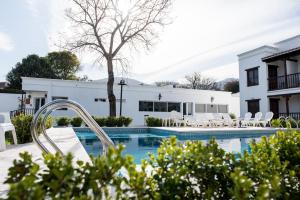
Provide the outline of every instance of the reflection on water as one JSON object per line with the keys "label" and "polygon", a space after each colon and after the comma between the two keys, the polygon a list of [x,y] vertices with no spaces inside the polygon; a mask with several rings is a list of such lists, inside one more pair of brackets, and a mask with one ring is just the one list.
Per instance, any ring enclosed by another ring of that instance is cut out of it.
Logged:
{"label": "reflection on water", "polygon": [[[124,133],[120,134],[110,133],[109,136],[115,144],[124,144],[126,147],[123,153],[124,155],[131,154],[135,159],[135,163],[140,163],[141,159],[144,159],[148,157],[149,152],[155,154],[163,139],[171,136],[164,136],[158,135],[151,133],[135,133],[131,134]],[[220,147],[226,151],[231,152],[235,154],[242,153],[246,151],[250,152],[250,147],[249,145],[252,140],[260,141],[260,138],[228,138],[226,139],[218,139],[216,140]],[[79,132],[77,134],[81,142],[88,153],[95,156],[99,155],[102,151],[102,146],[100,142],[94,133],[88,132]],[[184,142],[187,140],[197,140],[194,135],[191,137],[186,136],[182,137],[177,137],[178,140]],[[202,141],[206,144],[210,138],[205,139],[201,138],[197,139]]]}

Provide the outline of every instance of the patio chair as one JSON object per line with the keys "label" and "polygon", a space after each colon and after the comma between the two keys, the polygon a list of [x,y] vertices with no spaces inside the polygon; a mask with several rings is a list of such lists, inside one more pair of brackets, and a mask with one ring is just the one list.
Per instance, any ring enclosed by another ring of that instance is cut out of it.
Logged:
{"label": "patio chair", "polygon": [[170,112],[170,120],[173,124],[174,125],[177,127],[180,127],[182,123],[185,124],[185,120],[184,122],[183,117],[181,113],[173,110],[173,111]]}
{"label": "patio chair", "polygon": [[0,151],[4,151],[6,149],[5,136],[5,132],[11,131],[12,133],[14,144],[17,144],[17,140],[15,128],[13,124],[12,125],[11,120],[9,114],[10,113],[0,113]]}
{"label": "patio chair", "polygon": [[195,118],[197,125],[197,127],[212,127],[214,125],[211,120],[213,118],[211,114],[212,113],[203,113],[195,115],[196,119]]}
{"label": "patio chair", "polygon": [[271,128],[271,121],[274,115],[274,113],[272,112],[268,112],[265,114],[265,118],[262,120],[260,120],[260,123],[264,126],[262,127],[266,127],[268,124]]}
{"label": "patio chair", "polygon": [[252,113],[249,112],[245,113],[245,114],[244,118],[240,119],[241,125],[241,126],[245,126],[245,127],[249,126],[250,121],[252,116]]}
{"label": "patio chair", "polygon": [[262,115],[262,112],[259,112],[255,113],[255,114],[254,118],[250,119],[249,124],[250,125],[254,126],[252,127],[260,126],[260,121],[262,117],[263,113]]}
{"label": "patio chair", "polygon": [[223,118],[223,122],[224,126],[233,127],[238,126],[237,120],[231,118],[229,114],[228,113],[224,113],[222,114]]}

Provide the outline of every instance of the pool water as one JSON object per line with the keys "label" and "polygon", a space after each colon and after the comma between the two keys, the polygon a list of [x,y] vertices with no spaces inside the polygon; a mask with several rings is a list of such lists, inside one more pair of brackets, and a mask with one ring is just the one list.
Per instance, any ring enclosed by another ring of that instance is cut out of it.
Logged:
{"label": "pool water", "polygon": [[[224,149],[225,151],[234,153],[235,154],[241,153],[245,151],[250,151],[249,145],[252,140],[259,141],[262,135],[269,135],[272,133],[253,133],[249,134],[245,133],[238,133],[232,134],[228,133],[224,134],[216,133],[217,134],[211,133],[207,134],[199,133],[185,133],[169,132],[159,131],[151,129],[124,129],[124,131],[120,131],[120,129],[117,131],[109,129],[105,131],[115,144],[123,143],[126,147],[122,154],[131,154],[134,158],[137,164],[141,163],[141,159],[148,159],[148,152],[154,153],[156,155],[158,147],[160,146],[162,140],[168,138],[172,136],[176,137],[178,141],[184,142],[188,140],[200,140],[206,144],[210,139],[215,138],[220,147]],[[89,130],[75,130],[76,133],[80,141],[83,145],[88,154],[95,156],[101,154],[102,148],[101,143],[95,134]]]}

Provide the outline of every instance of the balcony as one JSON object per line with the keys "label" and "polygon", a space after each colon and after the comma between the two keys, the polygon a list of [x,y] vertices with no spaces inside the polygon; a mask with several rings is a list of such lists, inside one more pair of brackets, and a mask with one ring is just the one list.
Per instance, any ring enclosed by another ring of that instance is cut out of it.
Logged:
{"label": "balcony", "polygon": [[293,73],[295,74],[291,74],[284,76],[270,77],[268,80],[269,91],[276,90],[287,89],[291,88],[295,88],[300,87],[300,73]]}
{"label": "balcony", "polygon": [[292,113],[279,113],[279,117],[290,117],[296,120],[300,120],[300,112],[294,112]]}

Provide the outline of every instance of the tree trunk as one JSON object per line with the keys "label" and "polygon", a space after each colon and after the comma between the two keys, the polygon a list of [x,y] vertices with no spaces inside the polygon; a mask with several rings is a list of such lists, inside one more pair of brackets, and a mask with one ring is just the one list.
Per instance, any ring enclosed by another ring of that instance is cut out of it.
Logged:
{"label": "tree trunk", "polygon": [[116,116],[116,100],[113,89],[114,83],[114,78],[113,65],[112,58],[110,57],[108,57],[107,60],[108,77],[107,88],[107,93],[108,95],[110,116]]}

